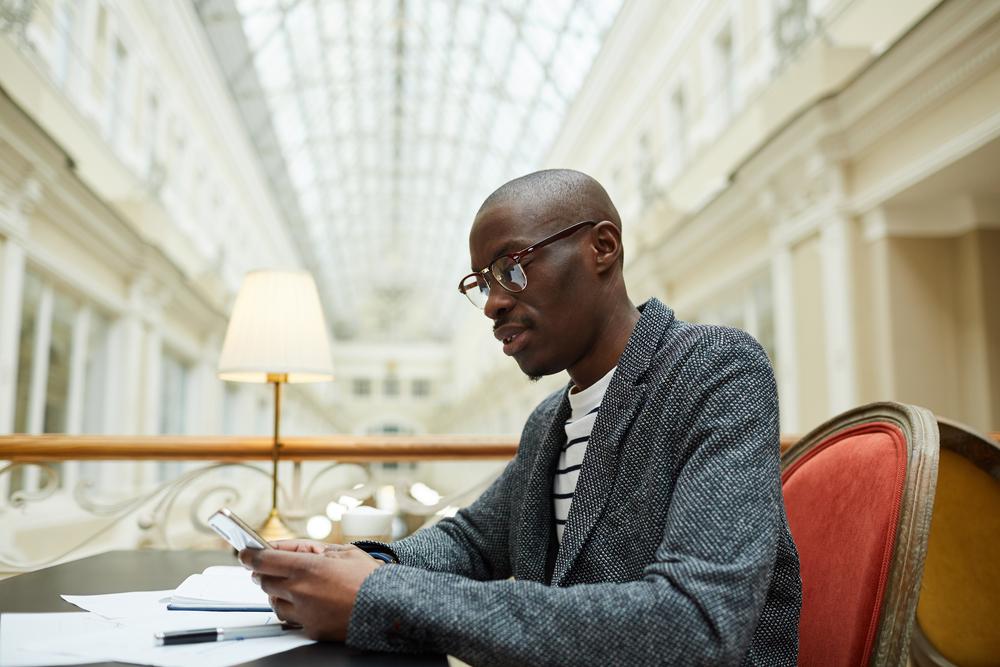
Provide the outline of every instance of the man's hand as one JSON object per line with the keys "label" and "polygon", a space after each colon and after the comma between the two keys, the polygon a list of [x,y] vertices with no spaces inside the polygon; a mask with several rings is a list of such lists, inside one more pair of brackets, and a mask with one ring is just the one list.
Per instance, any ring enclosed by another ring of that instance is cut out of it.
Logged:
{"label": "man's hand", "polygon": [[348,545],[325,543],[313,540],[301,539],[287,539],[273,542],[272,545],[277,549],[287,551],[322,554],[329,550],[341,550]]}
{"label": "man's hand", "polygon": [[357,593],[363,582],[372,571],[385,564],[355,546],[320,543],[306,540],[289,540],[276,543],[276,549],[244,549],[239,554],[240,561],[254,571],[253,577],[269,596],[272,607],[281,620],[300,624],[311,639],[344,641]]}

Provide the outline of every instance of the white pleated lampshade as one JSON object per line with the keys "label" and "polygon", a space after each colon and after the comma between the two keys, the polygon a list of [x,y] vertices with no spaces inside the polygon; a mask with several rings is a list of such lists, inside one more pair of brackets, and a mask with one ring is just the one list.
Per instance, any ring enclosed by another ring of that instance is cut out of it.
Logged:
{"label": "white pleated lampshade", "polygon": [[258,270],[246,274],[237,296],[227,329],[217,373],[222,380],[248,382],[268,382],[268,375],[286,375],[289,383],[325,381],[333,378],[331,353],[327,330],[316,286],[310,273],[303,271]]}

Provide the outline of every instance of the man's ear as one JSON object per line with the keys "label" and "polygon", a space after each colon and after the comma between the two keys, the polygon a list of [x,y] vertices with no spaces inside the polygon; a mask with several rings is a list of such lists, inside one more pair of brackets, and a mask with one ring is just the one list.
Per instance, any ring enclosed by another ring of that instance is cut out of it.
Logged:
{"label": "man's ear", "polygon": [[591,240],[594,262],[598,273],[603,273],[616,266],[623,251],[621,237],[621,230],[612,222],[606,220],[600,222],[592,228]]}

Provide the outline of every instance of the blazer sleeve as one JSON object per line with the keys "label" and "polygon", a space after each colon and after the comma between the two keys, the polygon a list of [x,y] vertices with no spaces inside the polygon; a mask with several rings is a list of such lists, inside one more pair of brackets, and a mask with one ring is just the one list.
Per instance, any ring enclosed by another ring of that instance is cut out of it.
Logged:
{"label": "blazer sleeve", "polygon": [[529,417],[523,430],[517,453],[500,475],[472,504],[458,511],[454,517],[443,519],[435,524],[389,546],[401,564],[428,571],[453,573],[474,580],[504,579],[512,575],[509,546],[512,514],[516,509],[524,486],[517,481],[530,470],[532,458],[537,447],[537,434],[548,423],[558,392],[544,401]]}
{"label": "blazer sleeve", "polygon": [[452,573],[473,580],[497,579],[512,576],[508,550],[509,533],[506,518],[510,504],[511,482],[521,464],[516,457],[506,467],[498,478],[469,506],[460,510],[454,517],[446,518],[403,539],[390,545],[400,564],[427,571]]}
{"label": "blazer sleeve", "polygon": [[686,435],[680,444],[686,458],[677,477],[661,544],[639,581],[583,584],[559,588],[528,581],[472,581],[467,576],[394,565],[378,568],[362,583],[351,618],[347,641],[351,646],[382,651],[448,653],[474,665],[739,664],[747,652],[768,591],[783,519],[779,482],[777,401],[771,365],[758,345],[751,339],[740,344],[697,344],[672,381],[688,383],[681,405],[669,412],[682,421]]}

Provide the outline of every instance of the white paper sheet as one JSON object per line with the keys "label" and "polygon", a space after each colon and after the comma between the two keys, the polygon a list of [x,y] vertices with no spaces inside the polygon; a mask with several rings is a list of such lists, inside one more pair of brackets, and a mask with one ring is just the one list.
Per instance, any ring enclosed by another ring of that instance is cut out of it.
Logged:
{"label": "white paper sheet", "polygon": [[173,590],[163,590],[91,595],[60,595],[64,600],[85,610],[94,612],[108,619],[129,618],[147,615],[153,612],[166,611],[166,601],[172,594]]}
{"label": "white paper sheet", "polygon": [[230,612],[183,611],[167,610],[167,603],[172,591],[166,590],[93,595],[61,595],[63,599],[85,610],[90,611],[110,620],[119,620],[126,624],[153,621],[163,625],[163,630],[198,627],[232,626],[262,624],[276,617],[272,612]]}
{"label": "white paper sheet", "polygon": [[[110,620],[91,613],[25,614],[3,614],[0,618],[0,663],[6,667],[29,667],[37,665],[76,664],[110,660],[168,667],[184,667],[195,664],[201,667],[226,667],[313,643],[300,632],[289,632],[280,636],[239,641],[227,641],[162,647],[154,645],[153,635],[158,631],[220,625],[219,618],[230,619],[239,614],[220,612],[162,612],[170,617],[148,616],[125,623],[120,620]],[[171,621],[164,627],[164,618],[180,619],[177,614],[185,615],[186,619]],[[199,621],[193,627],[189,620]],[[206,623],[205,618],[215,621]]]}
{"label": "white paper sheet", "polygon": [[239,604],[249,606],[262,606],[269,609],[268,595],[256,584],[251,579],[252,572],[240,566],[213,566],[205,569],[202,574],[194,574],[186,578],[173,593],[174,601]]}
{"label": "white paper sheet", "polygon": [[53,635],[60,636],[68,627],[83,634],[106,629],[106,621],[98,616],[84,612],[76,613],[20,614],[0,614],[0,665],[7,667],[27,667],[65,665],[108,660],[104,657],[84,657],[60,653],[57,647],[52,644]]}

